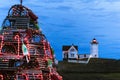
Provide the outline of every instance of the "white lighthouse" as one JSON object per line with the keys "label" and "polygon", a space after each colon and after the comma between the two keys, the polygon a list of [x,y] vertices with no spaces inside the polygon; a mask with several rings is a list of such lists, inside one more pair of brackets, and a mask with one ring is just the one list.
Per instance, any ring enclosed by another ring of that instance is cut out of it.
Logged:
{"label": "white lighthouse", "polygon": [[99,57],[98,54],[98,43],[96,39],[94,38],[91,42],[91,54],[90,54],[92,58],[98,58]]}

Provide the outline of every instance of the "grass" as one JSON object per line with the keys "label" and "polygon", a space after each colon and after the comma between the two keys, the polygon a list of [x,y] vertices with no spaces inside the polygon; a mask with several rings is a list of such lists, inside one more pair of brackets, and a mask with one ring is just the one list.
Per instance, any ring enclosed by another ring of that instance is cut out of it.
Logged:
{"label": "grass", "polygon": [[62,72],[63,80],[120,80],[120,73],[65,73],[67,74],[63,73]]}
{"label": "grass", "polygon": [[66,61],[59,62],[58,68],[58,72],[61,73],[59,74],[63,76],[63,80],[120,80],[120,62],[119,60],[109,59],[91,59],[89,64],[81,64],[73,63],[69,63]]}

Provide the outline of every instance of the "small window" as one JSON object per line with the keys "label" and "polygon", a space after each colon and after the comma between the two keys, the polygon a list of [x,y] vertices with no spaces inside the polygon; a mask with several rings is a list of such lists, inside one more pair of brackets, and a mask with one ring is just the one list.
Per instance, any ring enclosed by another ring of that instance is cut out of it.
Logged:
{"label": "small window", "polygon": [[74,54],[71,54],[71,57],[74,57]]}
{"label": "small window", "polygon": [[97,55],[94,56],[97,57]]}
{"label": "small window", "polygon": [[86,58],[86,54],[84,54],[85,59]]}

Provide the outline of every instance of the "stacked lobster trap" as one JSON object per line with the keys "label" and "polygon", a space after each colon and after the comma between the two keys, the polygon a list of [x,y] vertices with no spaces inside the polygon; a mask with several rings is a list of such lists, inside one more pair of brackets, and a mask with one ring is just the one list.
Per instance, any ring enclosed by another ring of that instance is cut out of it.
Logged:
{"label": "stacked lobster trap", "polygon": [[39,28],[37,19],[39,18],[28,8],[22,5],[22,2],[21,4],[15,5],[14,5],[9,9],[8,14],[4,20],[2,26],[0,33],[0,80],[62,80],[62,78],[56,71],[54,57],[54,52],[50,45],[45,36]]}

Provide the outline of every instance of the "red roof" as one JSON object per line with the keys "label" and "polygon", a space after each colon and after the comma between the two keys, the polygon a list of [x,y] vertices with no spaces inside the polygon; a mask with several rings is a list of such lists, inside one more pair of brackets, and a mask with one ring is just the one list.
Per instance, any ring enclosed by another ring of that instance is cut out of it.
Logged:
{"label": "red roof", "polygon": [[94,38],[91,43],[92,44],[98,44],[98,41]]}

